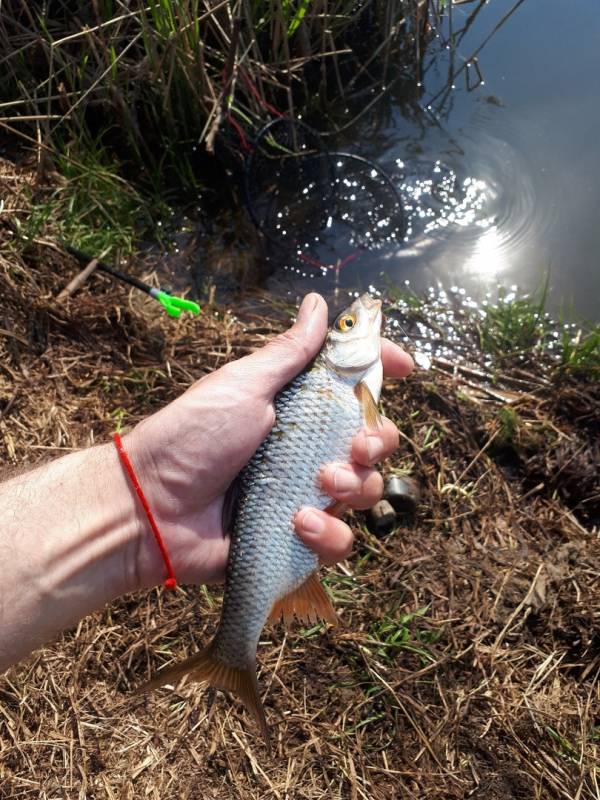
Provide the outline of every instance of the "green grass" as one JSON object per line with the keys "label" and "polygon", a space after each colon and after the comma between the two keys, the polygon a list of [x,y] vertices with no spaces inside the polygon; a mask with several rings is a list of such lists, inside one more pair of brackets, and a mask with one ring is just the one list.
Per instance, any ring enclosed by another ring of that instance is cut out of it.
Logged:
{"label": "green grass", "polygon": [[384,313],[391,308],[395,309],[399,308],[406,311],[414,311],[422,309],[425,303],[424,298],[408,287],[401,287],[392,283],[387,276],[384,276],[386,307],[384,307]]}
{"label": "green grass", "polygon": [[167,215],[168,209],[165,203],[148,195],[144,196],[119,175],[119,165],[112,160],[100,145],[91,145],[77,158],[72,158],[69,149],[57,157],[55,166],[61,177],[57,186],[48,191],[38,189],[32,199],[31,214],[20,224],[18,232],[25,242],[44,237],[61,240],[83,251],[100,258],[130,255],[140,235],[148,232],[157,237],[156,223]]}
{"label": "green grass", "polygon": [[600,379],[600,324],[589,324],[581,323],[580,327],[568,323],[562,313],[559,321],[552,319],[546,310],[549,284],[547,279],[541,290],[534,296],[515,297],[500,289],[498,302],[483,307],[483,318],[477,325],[480,349],[502,360],[524,355],[532,357],[549,356],[558,374],[585,376],[591,379]]}
{"label": "green grass", "polygon": [[335,570],[330,570],[324,576],[322,581],[335,606],[350,605],[356,602],[356,598],[357,590],[361,589],[361,584],[353,577],[341,573]]}
{"label": "green grass", "polygon": [[[62,152],[66,141],[72,150],[85,147],[86,141],[100,137],[147,182],[165,173],[193,191],[197,190],[195,147],[203,143],[211,153],[217,136],[240,151],[240,143],[227,118],[231,112],[250,136],[272,115],[269,106],[299,113],[316,99],[325,105],[339,97],[339,52],[347,48],[346,35],[353,35],[361,47],[368,36],[385,46],[382,58],[399,45],[393,23],[405,16],[405,0],[376,5],[381,21],[358,36],[360,14],[371,5],[368,1],[334,0],[325,5],[311,0],[255,0],[238,4],[208,0],[134,0],[126,4],[112,0],[74,4],[65,0],[43,6],[18,1],[2,7],[0,18],[0,110],[9,128],[25,135],[30,142],[41,141],[54,152]],[[322,57],[325,68],[313,70],[311,81],[303,65]]]}
{"label": "green grass", "polygon": [[[440,341],[455,342],[456,356],[468,362],[481,363],[481,355],[488,356],[486,369],[498,375],[511,370],[513,366],[532,368],[535,373],[541,367],[556,379],[572,376],[589,380],[600,380],[600,323],[572,322],[577,317],[572,313],[561,312],[556,319],[548,312],[549,280],[547,275],[539,290],[531,295],[500,288],[495,301],[483,303],[476,307],[464,303],[460,297],[444,298],[421,295],[409,289],[391,285],[386,288],[384,307],[386,315],[399,322],[401,334],[409,340],[419,339],[419,351],[423,342],[432,341],[435,349]],[[423,445],[431,446],[433,431],[431,429]],[[415,331],[414,322],[420,323]]]}
{"label": "green grass", "polygon": [[430,649],[431,645],[435,644],[443,633],[443,629],[436,629],[420,624],[429,610],[429,605],[397,617],[386,615],[372,625],[369,632],[369,647],[383,662],[392,663],[399,651],[407,651],[417,654],[425,665],[435,662],[436,658]]}
{"label": "green grass", "polygon": [[563,327],[559,345],[560,367],[563,372],[579,375],[586,375],[600,380],[600,324],[590,327],[585,333],[581,328],[574,337],[567,327]]}
{"label": "green grass", "polygon": [[[243,161],[243,148],[237,125],[249,139],[271,117],[273,108],[296,115],[316,105],[321,115],[339,100],[342,83],[361,67],[361,58],[371,59],[364,42],[369,36],[381,48],[381,62],[403,48],[394,26],[414,0],[396,0],[375,6],[379,21],[365,32],[360,23],[362,11],[372,12],[370,0],[333,0],[325,5],[315,0],[252,0],[237,4],[207,0],[131,0],[86,0],[76,4],[66,0],[40,5],[21,0],[3,5],[0,17],[0,127],[22,137],[25,144],[46,157],[62,178],[60,186],[45,196],[36,196],[31,217],[20,232],[27,239],[54,235],[93,255],[130,253],[138,233],[157,219],[156,198],[176,195],[180,203],[195,199],[207,183],[219,190],[227,179],[222,164],[211,157],[216,148],[230,167]],[[355,66],[341,78],[339,59],[347,59]],[[376,63],[371,63],[368,75],[377,75]],[[352,54],[338,55],[350,47]]]}
{"label": "green grass", "polygon": [[482,351],[501,357],[511,356],[536,350],[544,350],[547,345],[549,329],[545,310],[548,288],[547,279],[542,289],[537,296],[514,297],[501,288],[496,304],[483,306],[483,317],[479,325],[479,343]]}
{"label": "green grass", "polygon": [[513,445],[517,437],[522,423],[520,418],[515,409],[510,406],[502,406],[498,411],[499,430],[496,436],[493,444],[498,448],[504,448]]}
{"label": "green grass", "polygon": [[558,752],[563,758],[574,763],[579,763],[580,757],[580,752],[577,747],[570,742],[565,736],[561,734],[554,728],[548,725],[546,728],[548,735],[555,741],[558,746]]}

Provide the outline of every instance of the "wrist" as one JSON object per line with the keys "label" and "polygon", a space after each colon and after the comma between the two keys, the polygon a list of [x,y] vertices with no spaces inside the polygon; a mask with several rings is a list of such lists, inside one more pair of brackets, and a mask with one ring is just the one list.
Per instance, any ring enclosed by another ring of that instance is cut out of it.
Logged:
{"label": "wrist", "polygon": [[[126,593],[138,590],[141,586],[137,558],[137,552],[144,535],[144,522],[138,502],[128,483],[113,441],[74,454],[68,458],[80,459],[80,493],[73,511],[73,532],[70,537],[72,541],[69,557],[73,556],[72,575],[80,573],[79,582],[83,581],[85,575],[102,575],[102,581],[90,578],[89,588],[98,587],[100,605]],[[70,472],[74,473],[74,467],[70,464]]]}
{"label": "wrist", "polygon": [[124,579],[128,587],[128,591],[151,587],[165,582],[168,576],[166,564],[155,534],[142,502],[136,491],[134,483],[136,479],[159,531],[158,536],[163,538],[164,522],[157,512],[159,506],[156,495],[156,466],[144,443],[144,436],[140,434],[140,430],[145,424],[141,423],[121,439],[121,447],[133,473],[133,477],[129,472],[118,449],[117,443],[113,442],[112,446],[118,462],[118,471],[126,488],[126,492],[132,504],[136,522],[135,535],[130,542]]}
{"label": "wrist", "polygon": [[[223,580],[230,541],[222,532],[222,506],[219,493],[207,501],[203,493],[202,478],[211,479],[205,467],[194,470],[181,445],[173,443],[178,428],[172,423],[165,426],[163,412],[159,412],[140,423],[123,438],[123,445],[157,525],[178,583],[215,583]],[[141,504],[136,495],[136,506],[140,519],[140,534],[134,556],[138,589],[164,583],[168,575],[166,564]],[[129,481],[126,471],[122,468],[123,479]],[[133,495],[135,491],[129,483],[129,490]]]}

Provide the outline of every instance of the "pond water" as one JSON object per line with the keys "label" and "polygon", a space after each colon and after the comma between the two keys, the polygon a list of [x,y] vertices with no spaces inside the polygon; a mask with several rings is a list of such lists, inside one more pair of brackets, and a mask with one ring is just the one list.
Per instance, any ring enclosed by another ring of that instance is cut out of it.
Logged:
{"label": "pond water", "polygon": [[[376,161],[387,171],[403,201],[406,229],[371,247],[351,242],[336,219],[321,235],[319,262],[332,267],[331,251],[344,265],[336,270],[273,255],[274,271],[267,283],[269,291],[295,299],[309,288],[331,295],[336,287],[344,292],[407,282],[416,291],[440,284],[448,289],[456,285],[479,301],[501,284],[522,293],[534,291],[549,280],[549,306],[557,313],[561,308],[594,321],[600,319],[600,104],[597,99],[600,44],[600,17],[596,0],[521,0],[494,0],[454,4],[452,24],[455,35],[477,10],[454,52],[444,49],[449,32],[446,19],[428,48],[417,105],[394,98],[383,116],[376,108],[363,115],[337,147]],[[501,22],[479,53],[476,67],[471,57]],[[390,192],[380,205],[390,202],[394,213]],[[472,65],[455,74],[466,61]],[[452,58],[454,79],[449,79]]]}

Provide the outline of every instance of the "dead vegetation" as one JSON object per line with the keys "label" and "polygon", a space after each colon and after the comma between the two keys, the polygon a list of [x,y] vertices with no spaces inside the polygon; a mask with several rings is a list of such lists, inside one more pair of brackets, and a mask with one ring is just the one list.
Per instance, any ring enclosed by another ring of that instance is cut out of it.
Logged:
{"label": "dead vegetation", "polygon": [[373,90],[382,98],[400,80],[393,66],[399,55],[418,72],[432,26],[444,11],[441,0],[396,0],[356,2],[349,0],[264,2],[260,0],[192,0],[144,2],[72,2],[65,0],[47,3],[42,12],[22,0],[6,0],[0,18],[0,127],[39,147],[42,157],[52,158],[58,153],[82,160],[99,144],[109,149],[101,163],[128,162],[128,171],[147,186],[164,182],[165,172],[173,173],[173,182],[198,191],[198,149],[243,151],[249,139],[272,115],[313,113],[321,118],[337,102],[362,108],[374,103]]}
{"label": "dead vegetation", "polygon": [[[416,515],[385,540],[375,540],[356,516],[357,544],[352,558],[329,572],[326,581],[342,620],[340,628],[266,629],[259,651],[261,684],[276,747],[269,759],[252,724],[238,705],[196,687],[161,690],[149,698],[133,698],[130,690],[158,666],[191,653],[207,641],[219,615],[218,591],[187,587],[174,597],[158,590],[126,598],[88,618],[0,679],[0,797],[13,798],[289,798],[534,800],[599,798],[600,736],[600,587],[599,384],[572,379],[525,394],[509,405],[473,397],[451,374],[416,373],[404,384],[386,386],[383,405],[402,431],[402,448],[387,468],[411,473],[421,484],[423,501]],[[152,301],[96,275],[62,307],[54,299],[80,267],[43,241],[17,248],[12,225],[0,228],[0,456],[4,464],[22,466],[106,439],[119,422],[127,426],[169,401],[200,375],[259,345],[283,323],[265,314],[236,321],[229,313],[209,306],[198,320],[163,320]],[[14,222],[26,201],[10,188],[29,179],[25,170],[4,167],[4,200]]]}

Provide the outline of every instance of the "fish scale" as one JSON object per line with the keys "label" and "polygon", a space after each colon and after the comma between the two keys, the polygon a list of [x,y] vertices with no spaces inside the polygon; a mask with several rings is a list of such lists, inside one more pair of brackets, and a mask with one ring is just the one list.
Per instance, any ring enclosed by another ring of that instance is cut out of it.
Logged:
{"label": "fish scale", "polygon": [[241,669],[254,661],[258,639],[274,603],[301,585],[319,567],[316,555],[300,541],[294,530],[294,516],[303,504],[323,509],[331,504],[331,498],[319,488],[318,472],[328,462],[349,460],[352,438],[362,425],[362,410],[354,392],[354,382],[333,373],[320,358],[312,368],[295,379],[275,398],[276,424],[240,476],[241,489],[233,532],[221,621],[214,642],[216,655]]}
{"label": "fish scale", "polygon": [[213,641],[201,652],[162,672],[138,691],[147,691],[189,673],[195,679],[235,693],[255,717],[269,747],[268,730],[256,674],[256,649],[266,619],[282,617],[286,623],[294,616],[303,621],[336,621],[329,598],[316,578],[318,558],[297,536],[294,526],[295,515],[303,505],[325,510],[332,502],[319,486],[319,472],[326,463],[350,461],[352,438],[364,424],[373,427],[381,423],[377,408],[382,379],[381,348],[381,302],[366,294],[357,299],[337,318],[312,366],[295,378],[275,398],[276,421],[273,428],[236,480],[230,499],[237,494],[221,619]]}

